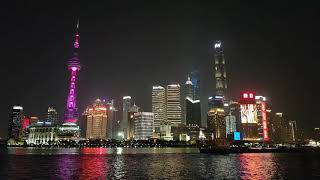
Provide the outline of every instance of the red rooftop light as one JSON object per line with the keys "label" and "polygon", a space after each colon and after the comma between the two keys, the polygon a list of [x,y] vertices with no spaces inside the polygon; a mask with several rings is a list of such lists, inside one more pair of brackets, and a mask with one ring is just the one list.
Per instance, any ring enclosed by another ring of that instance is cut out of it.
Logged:
{"label": "red rooftop light", "polygon": [[243,92],[242,94],[242,98],[245,99],[254,99],[254,94],[256,93],[252,92]]}
{"label": "red rooftop light", "polygon": [[248,98],[248,94],[247,93],[243,93],[243,98]]}

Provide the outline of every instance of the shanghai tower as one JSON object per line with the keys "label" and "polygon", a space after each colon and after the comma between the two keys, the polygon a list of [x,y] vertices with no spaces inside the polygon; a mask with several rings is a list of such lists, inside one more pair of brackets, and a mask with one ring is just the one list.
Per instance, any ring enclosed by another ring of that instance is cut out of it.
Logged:
{"label": "shanghai tower", "polygon": [[79,22],[78,20],[74,39],[73,48],[73,54],[71,58],[69,59],[68,64],[68,69],[70,72],[70,83],[68,96],[67,101],[66,110],[64,116],[64,123],[77,123],[79,116],[78,109],[77,111],[76,96],[76,82],[78,71],[81,69],[79,55]]}
{"label": "shanghai tower", "polygon": [[214,45],[214,69],[215,75],[214,73],[215,79],[215,91],[216,95],[223,96],[225,100],[229,98],[225,97],[227,96],[227,79],[225,63],[223,48],[221,42],[222,41],[216,41]]}

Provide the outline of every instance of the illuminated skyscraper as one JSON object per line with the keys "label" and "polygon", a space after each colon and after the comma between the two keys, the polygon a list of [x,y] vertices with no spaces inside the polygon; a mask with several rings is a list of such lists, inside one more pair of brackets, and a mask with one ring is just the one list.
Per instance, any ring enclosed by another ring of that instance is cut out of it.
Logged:
{"label": "illuminated skyscraper", "polygon": [[166,118],[166,97],[165,88],[161,86],[153,86],[152,89],[152,111],[154,114],[154,128],[155,132],[159,133],[160,131],[160,125],[164,123],[167,119]]}
{"label": "illuminated skyscraper", "polygon": [[255,96],[255,92],[243,92],[239,102],[240,102],[241,115],[240,120],[241,118],[241,128],[237,128],[237,130],[241,130],[243,140],[258,141],[269,141],[269,130],[268,126],[270,123],[268,122],[267,115],[266,98],[263,96]]}
{"label": "illuminated skyscraper", "polygon": [[57,111],[53,108],[52,107],[48,107],[47,114],[47,122],[49,122],[53,125],[55,125],[59,124],[58,121],[58,115]]}
{"label": "illuminated skyscraper", "polygon": [[130,109],[128,113],[128,133],[127,131],[128,136],[127,139],[133,139],[134,135],[134,128],[135,124],[134,120],[135,122],[134,114],[140,111],[138,110],[140,109],[134,102],[134,104]]}
{"label": "illuminated skyscraper", "polygon": [[135,119],[134,122],[135,123],[134,128],[134,139],[139,140],[147,140],[153,137],[153,130],[154,114],[151,112],[138,112],[133,114]]}
{"label": "illuminated skyscraper", "polygon": [[279,112],[275,113],[274,120],[274,139],[273,139],[275,143],[286,143],[291,142],[292,136],[290,132],[292,128],[290,127],[289,123],[289,119],[283,113]]}
{"label": "illuminated skyscraper", "polygon": [[233,134],[236,130],[236,120],[235,116],[229,115],[228,114],[225,118],[226,124],[226,135],[228,135]]}
{"label": "illuminated skyscraper", "polygon": [[217,95],[224,96],[225,100],[226,99],[227,83],[227,79],[225,63],[223,48],[221,41],[216,41],[214,45],[214,65],[215,63],[214,69],[215,75],[214,73],[215,81],[215,90]]}
{"label": "illuminated skyscraper", "polygon": [[211,138],[214,139],[225,139],[226,137],[226,129],[225,116],[225,112],[223,102],[223,97],[219,96],[213,96],[209,97],[209,110],[207,113],[207,130],[209,133]]}
{"label": "illuminated skyscraper", "polygon": [[107,138],[110,139],[115,139],[113,131],[116,131],[117,129],[116,123],[117,124],[115,119],[116,117],[116,111],[117,111],[114,104],[114,100],[112,99],[111,101],[107,103]]}
{"label": "illuminated skyscraper", "polygon": [[208,111],[207,118],[208,119],[207,124],[207,128],[210,133],[212,139],[225,139],[226,137],[226,129],[225,118],[225,114],[224,109],[218,108],[213,108]]}
{"label": "illuminated skyscraper", "polygon": [[197,127],[201,127],[201,117],[200,104],[200,100],[193,100],[189,97],[186,97],[185,101],[186,111],[186,125],[189,126]]}
{"label": "illuminated skyscraper", "polygon": [[242,138],[243,140],[258,141],[262,138],[258,131],[259,127],[257,115],[257,109],[255,97],[255,93],[253,92],[243,92],[239,102],[240,102],[241,114],[241,130]]}
{"label": "illuminated skyscraper", "polygon": [[192,82],[190,78],[190,76],[188,76],[188,78],[185,84],[184,93],[184,98],[185,96],[184,100],[185,99],[188,97],[193,100],[194,98],[193,99],[194,95],[193,90],[193,86]]}
{"label": "illuminated skyscraper", "polygon": [[270,109],[266,109],[267,120],[268,132],[269,140],[273,141],[274,139],[275,126],[274,121],[275,114],[272,113],[274,112]]}
{"label": "illuminated skyscraper", "polygon": [[79,115],[76,103],[76,80],[78,71],[81,69],[79,55],[78,53],[79,49],[79,22],[78,20],[73,47],[73,56],[69,59],[68,64],[68,68],[71,72],[70,79],[70,84],[68,96],[67,101],[67,105],[66,110],[64,116],[64,123],[77,123],[79,116]]}
{"label": "illuminated skyscraper", "polygon": [[193,85],[191,81],[190,77],[188,74],[188,78],[184,85],[184,90],[182,94],[181,104],[182,110],[182,123],[185,124],[186,124],[187,118],[186,120],[187,112],[187,98],[188,98],[192,100],[193,100],[194,93],[193,92]]}
{"label": "illuminated skyscraper", "polygon": [[128,113],[131,107],[131,96],[124,96],[123,99],[123,113],[121,125],[121,130],[123,134],[123,135],[126,139],[128,136]]}
{"label": "illuminated skyscraper", "polygon": [[123,112],[128,112],[130,110],[131,106],[131,98],[132,100],[131,96],[124,96],[123,99]]}
{"label": "illuminated skyscraper", "polygon": [[177,125],[181,124],[182,119],[181,114],[181,106],[180,85],[178,84],[172,84],[167,86],[167,106],[166,104],[167,110],[167,119],[169,123],[174,126]]}
{"label": "illuminated skyscraper", "polygon": [[297,126],[296,121],[289,121],[289,142],[290,142],[294,143],[297,139]]}
{"label": "illuminated skyscraper", "polygon": [[300,136],[297,133],[297,126],[296,121],[293,121],[289,120],[287,116],[280,112],[277,112],[273,118],[272,127],[272,140],[276,143],[293,143],[298,140]]}
{"label": "illuminated skyscraper", "polygon": [[234,134],[235,132],[240,133],[241,127],[240,110],[240,104],[237,102],[235,102],[231,101],[227,108],[226,119],[226,133],[228,138],[234,140]]}
{"label": "illuminated skyscraper", "polygon": [[11,138],[16,139],[20,138],[21,134],[22,127],[23,121],[23,107],[21,106],[15,105],[14,107],[13,105],[12,111],[11,118],[9,122],[8,133],[8,138]]}
{"label": "illuminated skyscraper", "polygon": [[255,96],[256,102],[257,115],[258,129],[258,133],[261,139],[261,140],[265,141],[269,141],[269,134],[267,118],[267,114],[266,99],[264,96]]}
{"label": "illuminated skyscraper", "polygon": [[105,139],[107,136],[106,132],[107,130],[107,109],[106,105],[102,103],[100,99],[97,99],[92,106],[87,107],[87,108],[84,114],[87,116],[87,121],[86,138],[103,139]]}
{"label": "illuminated skyscraper", "polygon": [[[118,134],[121,129],[120,128],[120,119],[118,117],[117,111],[118,113],[118,111],[115,105],[114,100],[112,100],[110,106],[109,105],[108,118],[108,123],[107,123],[109,126],[109,122],[112,122],[111,126],[112,132],[110,139],[119,139],[119,138]],[[109,136],[109,134],[106,135]],[[108,134],[108,131],[107,132]]]}
{"label": "illuminated skyscraper", "polygon": [[210,96],[208,99],[208,108],[209,110],[213,108],[222,108],[224,107],[223,100],[224,97],[222,96],[216,95],[212,95],[214,96]]}

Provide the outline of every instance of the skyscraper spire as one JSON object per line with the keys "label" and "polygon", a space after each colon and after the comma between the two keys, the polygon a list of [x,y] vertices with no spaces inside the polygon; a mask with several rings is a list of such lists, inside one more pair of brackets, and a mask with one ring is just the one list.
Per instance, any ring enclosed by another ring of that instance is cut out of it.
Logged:
{"label": "skyscraper spire", "polygon": [[79,19],[77,19],[77,31],[79,28]]}
{"label": "skyscraper spire", "polygon": [[188,76],[187,80],[185,84],[189,84],[192,85],[192,82],[189,75]]}

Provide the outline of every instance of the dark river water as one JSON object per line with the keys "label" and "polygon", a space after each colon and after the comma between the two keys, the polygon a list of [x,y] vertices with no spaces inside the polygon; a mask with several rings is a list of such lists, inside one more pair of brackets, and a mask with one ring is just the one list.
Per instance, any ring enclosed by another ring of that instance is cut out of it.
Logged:
{"label": "dark river water", "polygon": [[236,154],[224,155],[202,154],[195,148],[99,148],[67,149],[49,149],[27,148],[2,148],[0,151],[0,179],[106,179],[255,179],[320,179],[320,154],[294,154],[274,153],[252,154]]}

